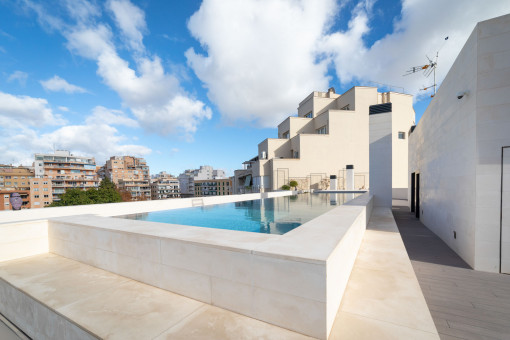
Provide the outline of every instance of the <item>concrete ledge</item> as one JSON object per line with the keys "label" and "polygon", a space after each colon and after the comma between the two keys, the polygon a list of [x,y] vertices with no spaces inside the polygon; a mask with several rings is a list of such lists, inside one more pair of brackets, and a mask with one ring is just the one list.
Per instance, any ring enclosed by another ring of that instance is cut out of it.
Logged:
{"label": "concrete ledge", "polygon": [[391,209],[378,207],[374,209],[355,263],[339,310],[329,339],[440,339],[429,310],[392,214]]}
{"label": "concrete ledge", "polygon": [[364,194],[346,205],[342,205],[283,235],[249,233],[227,230],[194,227],[84,215],[49,219],[49,236],[50,252],[201,301],[304,334],[323,339],[327,338],[337,311],[371,212],[371,196]]}

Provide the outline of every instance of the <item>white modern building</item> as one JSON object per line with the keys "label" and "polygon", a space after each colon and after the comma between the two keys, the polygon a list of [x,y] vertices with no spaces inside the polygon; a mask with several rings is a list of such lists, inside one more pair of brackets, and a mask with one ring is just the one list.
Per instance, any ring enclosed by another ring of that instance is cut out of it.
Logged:
{"label": "white modern building", "polygon": [[410,207],[425,225],[435,233],[465,260],[473,269],[493,272],[510,273],[510,54],[510,14],[478,23],[449,71],[440,88],[409,138],[409,181]]}
{"label": "white modern building", "polygon": [[[370,117],[386,113],[391,117],[391,127],[392,180],[390,184],[395,198],[407,198],[407,163],[408,133],[415,120],[415,114],[412,104],[412,95],[394,92],[379,93],[376,88],[355,86],[340,96],[332,87],[326,92],[313,92],[299,104],[297,117],[289,117],[278,125],[278,138],[269,138],[258,144],[258,155],[244,163],[244,169],[235,171],[234,193],[240,193],[249,190],[258,192],[277,190],[293,180],[298,181],[298,189],[330,189],[330,178],[337,177],[337,189],[369,189],[369,147]],[[354,170],[354,180],[350,188],[347,188],[347,168]]]}

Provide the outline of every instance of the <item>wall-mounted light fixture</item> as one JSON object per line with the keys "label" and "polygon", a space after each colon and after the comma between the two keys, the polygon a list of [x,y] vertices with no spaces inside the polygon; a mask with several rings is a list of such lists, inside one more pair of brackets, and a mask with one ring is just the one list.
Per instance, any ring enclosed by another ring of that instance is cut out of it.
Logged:
{"label": "wall-mounted light fixture", "polygon": [[468,95],[469,93],[469,91],[461,91],[457,93],[457,99],[459,99],[459,100],[463,98],[463,97]]}

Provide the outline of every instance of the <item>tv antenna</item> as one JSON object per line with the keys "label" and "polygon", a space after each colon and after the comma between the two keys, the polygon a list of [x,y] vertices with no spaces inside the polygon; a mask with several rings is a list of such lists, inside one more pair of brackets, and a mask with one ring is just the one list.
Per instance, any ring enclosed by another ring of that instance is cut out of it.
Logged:
{"label": "tv antenna", "polygon": [[441,47],[436,53],[435,58],[430,58],[426,55],[427,60],[428,58],[428,63],[424,65],[410,67],[403,76],[411,75],[418,72],[423,71],[424,76],[428,78],[433,73],[433,84],[422,88],[419,90],[427,90],[433,87],[435,93],[431,97],[435,97],[437,87],[436,78],[436,71],[438,64],[438,56],[439,52],[442,48],[448,39],[446,36],[445,41]]}

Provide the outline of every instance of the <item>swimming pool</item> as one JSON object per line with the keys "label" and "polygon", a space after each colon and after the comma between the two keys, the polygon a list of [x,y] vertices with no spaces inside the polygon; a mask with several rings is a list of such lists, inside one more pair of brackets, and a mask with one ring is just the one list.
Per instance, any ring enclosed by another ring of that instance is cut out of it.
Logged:
{"label": "swimming pool", "polygon": [[254,200],[205,206],[126,215],[116,217],[155,222],[223,229],[274,234],[283,234],[309,221],[331,209],[360,195],[352,193],[348,194],[342,193],[322,194],[301,194],[297,195]]}

